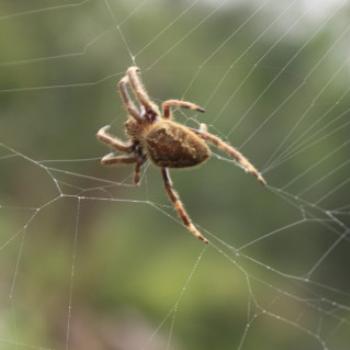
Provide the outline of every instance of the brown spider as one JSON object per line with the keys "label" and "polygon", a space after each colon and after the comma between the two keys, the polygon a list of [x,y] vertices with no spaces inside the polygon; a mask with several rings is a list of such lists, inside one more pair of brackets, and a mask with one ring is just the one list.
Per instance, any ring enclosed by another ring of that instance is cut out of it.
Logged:
{"label": "brown spider", "polygon": [[[100,162],[104,165],[135,164],[134,179],[134,184],[139,185],[140,181],[141,167],[149,157],[155,165],[161,168],[165,189],[179,216],[191,234],[206,243],[209,242],[194,225],[186,211],[183,204],[173,186],[168,168],[184,168],[193,166],[203,163],[211,156],[211,152],[206,142],[210,142],[215,146],[230,156],[247,172],[255,176],[259,182],[265,185],[265,180],[255,167],[237,150],[216,136],[208,132],[205,123],[197,130],[180,124],[172,120],[171,108],[176,106],[201,112],[205,112],[203,108],[191,102],[173,99],[165,101],[162,105],[161,112],[156,104],[149,97],[138,74],[139,68],[133,66],[128,69],[125,76],[121,79],[118,86],[125,108],[128,113],[128,118],[125,124],[126,133],[129,138],[129,141],[123,141],[108,133],[109,125],[102,127],[97,133],[97,138],[115,150],[126,153],[126,155],[116,155],[112,152],[103,157]],[[137,107],[129,95],[128,86],[132,91],[138,103]]]}

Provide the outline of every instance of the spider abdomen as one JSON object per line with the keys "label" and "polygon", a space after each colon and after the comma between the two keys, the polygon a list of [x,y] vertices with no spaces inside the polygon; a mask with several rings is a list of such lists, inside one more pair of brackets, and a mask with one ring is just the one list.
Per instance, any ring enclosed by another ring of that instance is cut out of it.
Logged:
{"label": "spider abdomen", "polygon": [[152,161],[157,165],[161,167],[178,168],[190,167],[202,163],[208,159],[211,153],[209,148],[204,140],[203,140],[190,129],[175,122],[169,121],[161,121],[154,124],[145,136],[145,141],[147,150]]}

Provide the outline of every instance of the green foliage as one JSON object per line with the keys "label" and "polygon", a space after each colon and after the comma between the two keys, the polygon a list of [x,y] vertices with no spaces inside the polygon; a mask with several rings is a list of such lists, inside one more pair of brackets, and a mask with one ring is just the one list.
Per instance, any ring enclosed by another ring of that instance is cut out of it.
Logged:
{"label": "green foliage", "polygon": [[[145,83],[152,97],[158,102],[168,98],[186,98],[208,106],[206,115],[196,117],[196,121],[208,123],[211,131],[225,138],[234,145],[240,145],[269,119],[266,124],[244,148],[244,152],[259,169],[288,134],[324,85],[325,93],[309,111],[301,129],[306,130],[330,107],[327,121],[337,119],[346,106],[346,99],[336,102],[347,87],[345,78],[340,75],[326,87],[328,79],[340,65],[333,53],[316,66],[334,40],[331,22],[302,50],[312,31],[287,36],[273,49],[278,32],[271,30],[252,46],[254,41],[274,17],[266,12],[243,26],[253,10],[248,7],[235,7],[220,11],[201,24],[210,11],[206,6],[194,8],[171,24],[188,6],[188,2],[161,2],[142,7],[130,17],[131,9],[124,2],[113,1],[112,8],[121,30],[142,71]],[[142,188],[111,187],[107,195],[127,201],[81,201],[77,255],[73,287],[70,283],[76,215],[76,198],[65,198],[43,209],[25,234],[24,252],[21,256],[12,308],[6,306],[1,320],[7,324],[0,338],[18,339],[20,343],[64,346],[69,300],[69,289],[73,288],[73,323],[85,317],[91,322],[84,329],[117,329],[130,316],[135,324],[142,318],[154,330],[177,300],[195,261],[203,248],[177,221],[171,209],[161,207],[170,217],[156,209],[156,203],[168,205],[158,170],[148,168]],[[91,1],[78,6],[7,18],[0,21],[0,92],[1,118],[0,141],[35,160],[92,158],[103,155],[107,150],[95,140],[95,133],[101,125],[113,123],[113,132],[121,137],[125,115],[116,92],[116,83],[128,66],[132,64],[127,48],[103,1]],[[239,246],[296,220],[300,213],[272,192],[263,189],[231,163],[212,158],[209,163],[192,171],[173,171],[174,182],[193,220],[232,246]],[[238,347],[246,322],[249,290],[241,270],[210,247],[206,252],[179,306],[171,345],[180,349],[229,349]],[[258,245],[247,249],[256,259],[298,275],[329,246],[332,239],[319,225],[299,226],[297,236],[286,231],[279,240]],[[55,188],[44,170],[20,157],[1,161],[1,202],[22,206],[40,206],[54,198]],[[339,144],[339,138],[348,139],[341,130],[267,174],[267,181],[277,188],[283,186]],[[273,347],[287,349],[286,342],[299,349],[305,343],[305,336],[261,318],[247,344],[248,349],[271,349],[268,343],[260,343],[265,336],[276,341]],[[57,168],[120,182],[132,172],[129,168],[102,169],[96,161],[52,164]],[[0,253],[1,267],[2,301],[9,293],[20,240],[16,241]],[[306,178],[287,189],[296,193],[348,157],[347,148],[333,154],[325,169],[311,169]],[[11,214],[4,213],[0,223],[0,237],[3,242],[23,226],[28,217],[16,212]],[[259,278],[277,284],[280,280],[243,259],[238,262]],[[93,181],[56,174],[61,181],[87,188],[95,186]],[[3,14],[27,11],[22,3],[9,1],[1,5]],[[334,188],[341,180],[336,173],[323,184],[324,188]],[[337,193],[330,204],[346,202],[347,194]],[[185,123],[191,123],[189,112],[176,117]],[[273,79],[277,80],[255,104],[256,99]],[[97,190],[83,193],[88,196],[106,196]],[[294,251],[299,248],[297,262],[292,251],[285,253],[286,245]],[[282,69],[299,50],[299,54],[280,75]],[[313,201],[318,197],[308,192],[306,199]],[[166,328],[159,333],[166,339]],[[233,133],[228,135],[229,130],[236,125]],[[306,76],[315,67],[315,74]],[[286,101],[295,92],[294,98]]]}

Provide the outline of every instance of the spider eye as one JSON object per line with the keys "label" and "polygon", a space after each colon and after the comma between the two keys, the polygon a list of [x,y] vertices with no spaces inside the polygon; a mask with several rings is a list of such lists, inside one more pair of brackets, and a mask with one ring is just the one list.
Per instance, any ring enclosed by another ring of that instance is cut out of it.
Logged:
{"label": "spider eye", "polygon": [[153,109],[147,109],[146,114],[147,121],[148,120],[152,122],[155,121],[158,115]]}

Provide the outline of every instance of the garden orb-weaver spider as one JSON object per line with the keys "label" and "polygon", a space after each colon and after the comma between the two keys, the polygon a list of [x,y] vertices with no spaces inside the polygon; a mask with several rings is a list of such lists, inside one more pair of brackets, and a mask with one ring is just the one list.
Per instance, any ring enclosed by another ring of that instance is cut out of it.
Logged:
{"label": "garden orb-weaver spider", "polygon": [[[97,133],[97,138],[114,150],[126,153],[125,155],[116,155],[112,152],[103,157],[100,162],[104,165],[134,164],[134,184],[138,185],[140,181],[141,167],[148,158],[157,166],[161,168],[161,172],[167,194],[183,223],[193,236],[208,244],[208,241],[195,226],[186,211],[183,204],[173,186],[169,172],[169,168],[184,168],[193,166],[203,163],[211,156],[211,152],[206,142],[209,142],[230,156],[247,172],[255,176],[260,183],[266,185],[264,178],[245,156],[218,137],[208,132],[205,123],[198,129],[191,128],[173,121],[171,109],[176,106],[200,112],[204,112],[203,108],[191,102],[173,99],[163,102],[160,111],[158,106],[151,100],[139,76],[139,67],[132,66],[127,70],[126,74],[120,81],[118,85],[120,94],[125,108],[128,113],[128,118],[125,124],[126,135],[130,138],[125,142],[108,133],[109,125],[102,127]],[[137,106],[129,95],[128,88],[130,88],[137,102]]]}

